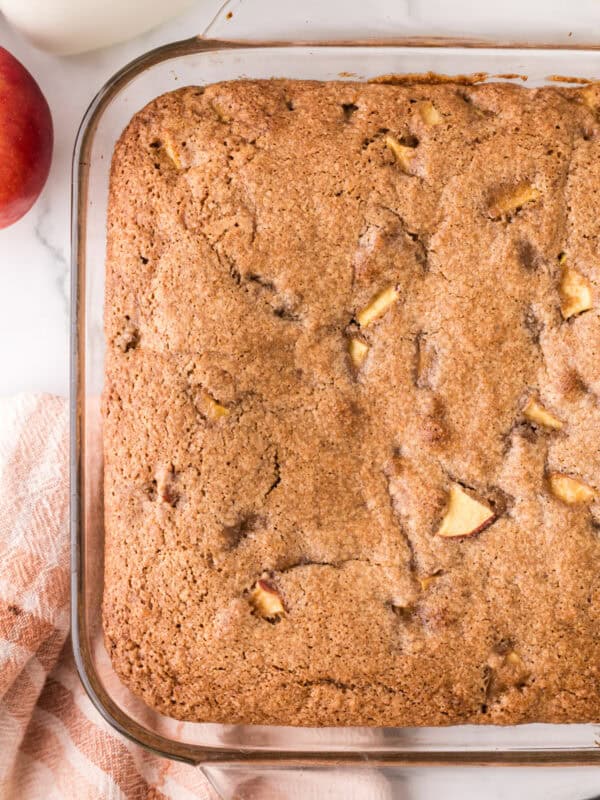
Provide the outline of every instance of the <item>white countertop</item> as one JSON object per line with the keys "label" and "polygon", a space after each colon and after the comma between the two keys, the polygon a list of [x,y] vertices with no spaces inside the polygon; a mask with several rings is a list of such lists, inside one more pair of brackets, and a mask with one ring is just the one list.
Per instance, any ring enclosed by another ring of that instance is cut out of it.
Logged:
{"label": "white countertop", "polygon": [[[138,55],[159,44],[201,33],[219,10],[221,0],[198,0],[186,14],[131,42],[82,56],[58,58],[34,50],[0,19],[0,43],[22,61],[38,80],[52,108],[55,126],[55,153],[49,181],[38,203],[24,219],[0,233],[0,266],[3,288],[0,294],[0,344],[2,355],[0,396],[28,390],[68,393],[69,263],[71,156],[76,132],[84,111],[98,89],[119,68]],[[267,0],[240,0],[233,4],[234,18],[226,22],[222,15],[217,33],[231,30],[231,36],[288,37],[318,38],[335,34],[339,36],[396,35],[419,32],[458,35],[465,34],[463,9],[469,9],[470,34],[495,34],[508,38],[525,38],[524,29],[533,30],[535,38],[558,41],[600,41],[600,15],[595,0],[582,0],[574,5],[555,0],[543,2],[504,2],[501,21],[490,17],[491,4],[466,2],[440,3],[433,0],[407,0],[395,3],[379,0],[368,5],[376,10],[377,22],[360,23],[365,6],[334,0],[327,5],[325,16],[316,22],[314,14],[324,12],[317,2],[281,1],[282,17],[265,14]],[[411,769],[394,775],[393,797],[421,800],[442,796],[445,800],[496,799],[583,800],[600,794],[600,769],[517,769]]]}

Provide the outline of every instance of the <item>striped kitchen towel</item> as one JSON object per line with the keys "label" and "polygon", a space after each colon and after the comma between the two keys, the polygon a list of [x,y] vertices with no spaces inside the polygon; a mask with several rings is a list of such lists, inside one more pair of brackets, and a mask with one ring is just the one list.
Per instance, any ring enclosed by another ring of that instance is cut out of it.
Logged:
{"label": "striped kitchen towel", "polygon": [[119,736],[102,720],[87,697],[75,672],[69,639],[69,595],[68,487],[67,470],[68,446],[66,402],[58,397],[24,395],[0,401],[0,800],[89,800],[159,798],[215,800],[216,795],[199,769],[154,757]]}

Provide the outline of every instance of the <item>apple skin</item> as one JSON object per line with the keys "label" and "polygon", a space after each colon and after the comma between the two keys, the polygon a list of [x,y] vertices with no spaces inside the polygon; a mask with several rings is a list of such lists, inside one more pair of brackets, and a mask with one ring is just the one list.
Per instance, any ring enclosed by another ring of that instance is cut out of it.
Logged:
{"label": "apple skin", "polygon": [[7,227],[22,217],[31,207],[41,192],[47,179],[51,163],[53,143],[53,128],[51,115],[47,102],[38,85],[25,67],[4,48],[0,46],[0,228]]}

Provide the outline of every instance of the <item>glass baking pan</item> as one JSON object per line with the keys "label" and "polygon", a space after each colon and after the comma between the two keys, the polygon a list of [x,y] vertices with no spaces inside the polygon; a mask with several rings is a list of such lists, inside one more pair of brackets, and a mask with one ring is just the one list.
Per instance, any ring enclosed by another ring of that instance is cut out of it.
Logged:
{"label": "glass baking pan", "polygon": [[241,77],[265,78],[274,77],[363,80],[386,74],[430,72],[453,75],[487,73],[487,81],[509,75],[528,76],[527,86],[542,86],[552,75],[600,77],[600,58],[597,47],[517,46],[439,40],[409,40],[380,43],[253,43],[210,40],[197,37],[152,50],[120,71],[98,94],[83,119],[74,154],[72,239],[72,355],[71,422],[72,635],[76,662],[85,688],[103,717],[121,733],[161,755],[198,764],[229,764],[255,766],[361,766],[524,764],[600,765],[600,725],[457,726],[441,728],[302,728],[183,723],[155,713],[129,692],[114,672],[102,640],[101,621],[103,554],[102,476],[100,401],[103,382],[103,316],[105,228],[110,162],[115,141],[133,114],[158,94],[189,84],[203,84]]}

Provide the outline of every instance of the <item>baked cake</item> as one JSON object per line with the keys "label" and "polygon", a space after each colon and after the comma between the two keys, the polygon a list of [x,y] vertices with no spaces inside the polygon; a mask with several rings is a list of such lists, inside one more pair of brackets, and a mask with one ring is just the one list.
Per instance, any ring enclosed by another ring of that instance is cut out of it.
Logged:
{"label": "baked cake", "polygon": [[600,297],[600,89],[527,88],[506,84],[242,81],[179,90],[156,99],[136,115],[119,140],[113,159],[108,222],[104,420],[106,529],[104,619],[107,649],[122,680],[153,709],[182,720],[320,726],[599,721],[600,717]]}

